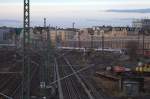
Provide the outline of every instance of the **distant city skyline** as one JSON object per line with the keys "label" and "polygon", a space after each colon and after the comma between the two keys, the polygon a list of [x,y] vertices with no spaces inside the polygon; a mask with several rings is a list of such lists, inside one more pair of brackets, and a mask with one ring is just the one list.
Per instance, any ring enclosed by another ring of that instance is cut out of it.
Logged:
{"label": "distant city skyline", "polygon": [[[67,27],[71,27],[73,22],[77,23],[74,25],[79,28],[80,27],[87,27],[99,25],[125,26],[130,25],[133,19],[138,19],[148,17],[150,16],[150,0],[30,0],[31,4],[31,26],[39,26],[39,25],[43,26],[43,18],[47,18],[48,23],[52,25],[53,26]],[[13,26],[22,27],[23,13],[23,0],[1,0],[0,3],[0,10],[1,14],[0,19],[0,26],[5,26],[3,25],[9,26]]]}

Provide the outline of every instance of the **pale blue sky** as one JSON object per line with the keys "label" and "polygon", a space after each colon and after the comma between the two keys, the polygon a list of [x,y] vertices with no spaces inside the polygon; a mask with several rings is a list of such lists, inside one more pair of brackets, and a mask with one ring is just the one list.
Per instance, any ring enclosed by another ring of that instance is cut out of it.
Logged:
{"label": "pale blue sky", "polygon": [[[132,1],[136,2],[141,1],[141,0],[29,0],[32,2],[82,2],[87,1],[91,2],[96,1],[97,2],[106,1],[111,2],[109,1],[116,2],[125,2]],[[7,2],[12,3],[16,2],[14,3],[22,3],[23,0],[1,0],[1,4],[2,2],[4,3]],[[142,1],[146,2],[144,1],[150,1],[148,0],[143,0]]]}
{"label": "pale blue sky", "polygon": [[[42,25],[43,19],[45,16],[48,20],[48,24],[49,23],[55,26],[55,25],[67,27],[71,26],[71,22],[75,22],[77,27],[83,27],[95,25],[104,25],[102,24],[109,25],[131,25],[131,20],[135,18],[142,18],[149,17],[150,13],[124,13],[106,12],[106,10],[111,9],[141,9],[150,8],[150,0],[30,0],[31,4],[31,25]],[[0,0],[0,10],[1,14],[0,19],[0,26],[3,25],[11,25],[22,26],[23,12],[23,0]]]}

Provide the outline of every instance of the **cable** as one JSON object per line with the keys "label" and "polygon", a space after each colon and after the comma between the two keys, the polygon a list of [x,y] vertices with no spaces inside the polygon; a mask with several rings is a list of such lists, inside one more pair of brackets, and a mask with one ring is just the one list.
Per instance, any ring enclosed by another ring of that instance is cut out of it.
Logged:
{"label": "cable", "polygon": [[58,82],[59,81],[61,81],[69,77],[81,72],[86,70],[92,67],[94,67],[94,65],[90,66],[88,66],[79,70],[78,70],[75,72],[66,76],[61,78],[58,80],[52,82],[47,86],[45,87],[49,88],[52,87],[50,86]]}

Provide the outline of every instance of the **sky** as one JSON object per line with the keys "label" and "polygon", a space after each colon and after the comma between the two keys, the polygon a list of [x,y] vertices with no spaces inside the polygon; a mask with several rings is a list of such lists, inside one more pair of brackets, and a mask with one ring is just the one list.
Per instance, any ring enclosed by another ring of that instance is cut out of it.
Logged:
{"label": "sky", "polygon": [[[31,26],[43,26],[43,18],[47,18],[47,24],[50,24],[51,26],[66,27],[71,27],[73,22],[75,22],[75,26],[79,28],[82,27],[88,27],[100,25],[124,26],[128,26],[127,25],[131,26],[132,22],[133,19],[137,19],[146,18],[150,16],[150,0],[30,0],[31,10]],[[9,26],[13,26],[22,27],[23,25],[23,0],[0,0],[0,26],[5,26],[3,25]],[[146,12],[141,13],[141,10],[146,10]],[[132,14],[131,12],[130,10],[132,10]],[[140,12],[137,11],[140,10]]]}

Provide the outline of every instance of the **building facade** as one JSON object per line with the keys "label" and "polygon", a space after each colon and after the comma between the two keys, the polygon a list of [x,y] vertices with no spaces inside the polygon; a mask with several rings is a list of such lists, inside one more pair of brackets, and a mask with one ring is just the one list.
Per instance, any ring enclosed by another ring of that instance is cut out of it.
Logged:
{"label": "building facade", "polygon": [[3,44],[15,44],[15,38],[16,34],[15,33],[15,29],[13,28],[0,28],[0,43]]}
{"label": "building facade", "polygon": [[150,27],[150,19],[137,19],[133,21],[133,27],[139,28],[146,27]]}

